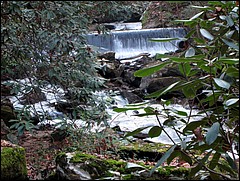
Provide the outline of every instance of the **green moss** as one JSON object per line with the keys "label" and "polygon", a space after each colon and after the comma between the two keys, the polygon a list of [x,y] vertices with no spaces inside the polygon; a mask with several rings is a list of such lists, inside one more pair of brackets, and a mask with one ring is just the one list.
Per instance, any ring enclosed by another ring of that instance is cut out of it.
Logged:
{"label": "green moss", "polygon": [[133,150],[140,151],[138,150],[142,151],[153,152],[157,152],[161,153],[165,152],[169,149],[169,145],[164,144],[160,143],[144,143],[146,144],[142,143],[135,142],[130,145],[124,146],[122,146],[120,148],[120,150],[123,149]]}
{"label": "green moss", "polygon": [[72,158],[70,160],[71,163],[77,163],[82,162],[86,160],[92,159],[96,159],[96,157],[92,155],[79,152],[76,152]]}
{"label": "green moss", "polygon": [[183,174],[187,175],[188,174],[190,169],[188,168],[183,167],[167,166],[163,166],[165,167],[160,167],[156,170],[160,173],[159,174],[167,176],[173,175],[176,176],[181,176]]}
{"label": "green moss", "polygon": [[108,169],[110,169],[114,171],[117,171],[123,173],[125,172],[125,170],[127,163],[123,161],[119,161],[111,159],[108,159],[104,160],[104,161]]}
{"label": "green moss", "polygon": [[124,180],[134,180],[135,178],[136,177],[131,174],[125,174],[127,175],[123,175],[122,178]]}
{"label": "green moss", "polygon": [[26,164],[25,149],[21,147],[16,147],[12,148],[8,147],[3,147],[1,150],[1,179],[5,180],[18,179],[27,179],[27,169]]}

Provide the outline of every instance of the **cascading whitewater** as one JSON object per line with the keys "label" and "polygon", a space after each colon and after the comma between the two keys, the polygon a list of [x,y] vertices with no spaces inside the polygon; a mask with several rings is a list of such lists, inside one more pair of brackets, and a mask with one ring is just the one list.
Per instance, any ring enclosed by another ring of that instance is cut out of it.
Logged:
{"label": "cascading whitewater", "polygon": [[161,53],[161,54],[169,52],[173,52],[177,50],[177,44],[179,41],[177,40],[169,42],[153,42],[148,39],[153,38],[183,38],[187,33],[184,28],[155,28],[153,29],[130,30],[116,31],[112,31],[107,34],[87,34],[87,40],[88,44],[96,47],[99,52],[113,51],[116,53],[114,58],[118,59],[130,57],[137,55],[141,53],[149,53],[152,57],[157,53]]}

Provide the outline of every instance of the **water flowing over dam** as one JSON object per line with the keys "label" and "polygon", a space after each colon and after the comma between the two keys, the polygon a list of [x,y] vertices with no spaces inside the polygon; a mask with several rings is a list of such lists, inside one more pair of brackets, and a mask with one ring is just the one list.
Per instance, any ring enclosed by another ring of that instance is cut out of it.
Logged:
{"label": "water flowing over dam", "polygon": [[153,42],[148,39],[153,38],[183,38],[187,33],[184,28],[155,28],[153,29],[129,30],[116,31],[112,31],[107,34],[99,34],[95,33],[87,35],[87,41],[89,45],[93,45],[97,51],[102,52],[113,51],[116,53],[114,58],[118,59],[131,57],[137,55],[141,53],[150,53],[152,57],[157,53],[161,53],[161,54],[169,52],[173,52],[177,50],[177,44],[179,40],[168,42]]}

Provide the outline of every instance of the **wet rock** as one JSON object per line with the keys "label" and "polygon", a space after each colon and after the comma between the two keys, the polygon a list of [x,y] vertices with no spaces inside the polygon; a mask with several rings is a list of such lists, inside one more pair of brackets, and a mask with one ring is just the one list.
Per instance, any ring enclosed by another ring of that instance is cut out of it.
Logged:
{"label": "wet rock", "polygon": [[2,100],[1,103],[1,118],[4,122],[6,125],[10,127],[13,124],[10,122],[9,121],[13,119],[17,119],[17,117],[14,111],[13,105],[9,99],[4,99],[6,100]]}
{"label": "wet rock", "polygon": [[11,133],[10,132],[10,128],[8,126],[7,127],[5,123],[1,118],[1,139],[7,140],[7,134]]}
{"label": "wet rock", "polygon": [[57,167],[56,172],[54,178],[58,178],[58,180],[64,179],[71,180],[90,180],[101,177],[102,176],[106,173],[108,169],[108,165],[103,161],[101,159],[97,159],[95,156],[84,154],[83,154],[79,152],[75,153],[60,153],[56,158],[56,163]]}
{"label": "wet rock", "polygon": [[127,69],[129,70],[124,70],[123,77],[123,81],[129,84],[134,87],[138,87],[137,88],[139,87],[141,82],[141,78],[139,77],[135,77],[134,74],[135,70],[131,69]]}
{"label": "wet rock", "polygon": [[104,59],[112,61],[116,60],[115,59],[115,52],[111,51],[107,52],[106,52],[102,54],[97,56],[99,59]]}
{"label": "wet rock", "polygon": [[142,89],[146,90],[149,94],[162,89],[167,87],[176,82],[182,80],[178,77],[159,77],[157,78],[152,78],[148,79],[150,78],[142,79],[142,81],[140,87]]}
{"label": "wet rock", "polygon": [[133,92],[125,90],[124,90],[120,92],[123,97],[127,99],[129,104],[143,102],[143,99],[136,94],[133,93]]}
{"label": "wet rock", "polygon": [[[98,63],[99,65],[97,69],[99,74],[103,77],[108,79],[113,78],[120,77],[122,74],[124,70],[124,65],[119,62],[120,61],[115,60],[115,52],[109,52],[105,54],[104,54],[98,57],[102,60],[98,60]],[[113,53],[114,53],[114,55],[110,55]]]}

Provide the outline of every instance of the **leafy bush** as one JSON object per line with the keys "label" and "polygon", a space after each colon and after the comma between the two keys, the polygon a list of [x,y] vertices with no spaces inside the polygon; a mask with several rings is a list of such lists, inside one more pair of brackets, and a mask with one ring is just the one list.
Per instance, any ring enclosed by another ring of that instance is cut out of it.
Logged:
{"label": "leafy bush", "polygon": [[[186,41],[190,44],[188,48],[177,56],[164,55],[158,54],[156,58],[168,58],[165,62],[156,66],[136,71],[134,75],[137,77],[144,77],[152,74],[169,64],[177,64],[184,77],[181,81],[176,82],[169,86],[146,96],[146,98],[156,99],[169,92],[178,90],[182,92],[189,101],[190,115],[185,112],[166,109],[171,100],[161,102],[164,108],[162,111],[167,115],[162,125],[158,116],[164,114],[153,107],[149,106],[144,109],[146,113],[135,116],[144,116],[155,115],[160,125],[151,128],[148,133],[150,137],[158,137],[163,131],[172,141],[173,145],[162,157],[152,169],[150,175],[164,162],[170,163],[175,157],[179,157],[189,163],[192,167],[189,175],[189,179],[201,179],[210,178],[214,180],[223,179],[235,179],[239,178],[238,160],[236,156],[239,156],[239,8],[234,1],[209,1],[207,6],[202,7],[198,6],[191,6],[202,11],[191,18],[187,20],[176,20],[177,23],[181,22],[188,26],[190,31],[182,41]],[[197,121],[189,122],[190,118],[197,115],[191,115],[191,111],[196,103],[198,107],[206,116]],[[179,137],[180,143],[176,143],[164,129],[168,127],[172,128]],[[135,105],[124,108],[116,108],[115,111],[120,112],[130,110],[141,109],[142,103],[140,108]],[[130,136],[139,132],[146,128],[138,128],[125,136]],[[166,38],[150,40],[153,41],[166,41],[177,40],[173,37],[172,39]],[[194,135],[194,139],[188,140],[183,138]],[[183,125],[180,129],[176,125],[180,121]],[[187,118],[183,120],[182,116]],[[237,153],[233,152],[237,149]],[[203,95],[200,98],[199,94]]]}
{"label": "leafy bush", "polygon": [[[88,2],[80,1],[44,1],[40,2],[28,1],[6,1],[1,3],[1,70],[1,77],[6,81],[2,83],[12,87],[12,93],[16,94],[16,100],[21,96],[26,95],[36,87],[51,93],[55,96],[62,90],[65,97],[71,104],[69,112],[65,114],[65,119],[71,118],[74,119],[80,118],[87,122],[94,120],[99,123],[106,120],[107,116],[104,106],[99,106],[99,104],[103,105],[103,100],[97,101],[98,95],[93,93],[99,90],[103,86],[104,82],[97,74],[95,61],[96,59],[95,53],[87,45],[85,38],[90,17],[86,13],[89,7]],[[38,111],[35,106],[32,111],[33,116],[38,117],[40,122],[49,117],[47,110]],[[106,115],[96,117],[98,111]],[[59,101],[64,97],[58,97]],[[25,121],[31,119],[25,117]],[[25,104],[30,105],[30,101]],[[20,125],[19,123],[14,126]]]}

